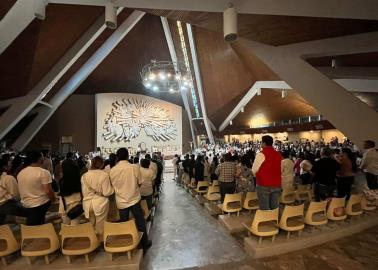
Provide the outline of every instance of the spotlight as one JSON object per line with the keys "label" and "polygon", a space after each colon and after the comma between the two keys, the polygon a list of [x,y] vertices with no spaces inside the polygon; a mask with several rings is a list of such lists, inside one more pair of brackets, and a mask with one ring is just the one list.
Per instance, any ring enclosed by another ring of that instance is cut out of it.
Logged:
{"label": "spotlight", "polygon": [[171,73],[168,72],[167,75],[168,79],[169,78],[171,77]]}
{"label": "spotlight", "polygon": [[151,86],[151,82],[150,84],[149,82],[145,84],[146,88],[150,88]]}
{"label": "spotlight", "polygon": [[178,80],[180,80],[181,77],[178,73],[176,76],[175,74],[175,79]]}
{"label": "spotlight", "polygon": [[108,28],[112,29],[116,29],[117,27],[117,16],[116,11],[117,9],[112,2],[108,2],[105,6],[105,23]]}
{"label": "spotlight", "polygon": [[257,94],[256,92],[257,96],[261,96],[261,88],[260,88],[258,89],[257,90]]}
{"label": "spotlight", "polygon": [[224,37],[225,41],[232,42],[237,40],[238,38],[237,23],[237,12],[235,6],[231,3],[229,3],[227,8],[226,9],[223,13],[223,25]]}
{"label": "spotlight", "polygon": [[155,85],[155,86],[152,87],[152,90],[155,91],[159,90],[159,87]]}
{"label": "spotlight", "polygon": [[241,110],[242,113],[244,113],[244,107],[242,107]]}
{"label": "spotlight", "polygon": [[233,123],[231,119],[230,124],[231,126]]}
{"label": "spotlight", "polygon": [[150,79],[148,80],[155,80],[156,76],[154,73],[150,73],[148,78]]}
{"label": "spotlight", "polygon": [[47,2],[46,0],[34,0],[34,4],[33,2],[34,8],[34,14],[37,19],[43,20],[45,19],[45,15]]}
{"label": "spotlight", "polygon": [[169,91],[170,93],[174,93],[174,89],[172,88],[170,88]]}
{"label": "spotlight", "polygon": [[159,72],[159,76],[161,80],[165,80],[166,78],[166,77],[165,73],[161,72],[160,74]]}
{"label": "spotlight", "polygon": [[284,98],[287,96],[287,91],[286,90],[282,90],[281,93],[281,97]]}
{"label": "spotlight", "polygon": [[331,62],[331,67],[333,68],[337,68],[339,66],[338,63],[337,59],[332,59]]}

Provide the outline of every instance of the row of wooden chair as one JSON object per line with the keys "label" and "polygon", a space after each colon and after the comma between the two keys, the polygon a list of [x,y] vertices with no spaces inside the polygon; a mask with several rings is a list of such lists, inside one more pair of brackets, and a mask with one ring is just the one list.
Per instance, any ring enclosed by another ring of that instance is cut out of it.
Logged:
{"label": "row of wooden chair", "polygon": [[[337,221],[345,220],[349,216],[356,216],[360,215],[365,211],[374,211],[376,206],[369,206],[365,198],[360,194],[353,194],[345,205],[345,198],[332,198],[327,208],[327,201],[316,202],[312,201],[304,215],[304,204],[294,206],[286,205],[283,210],[280,221],[279,218],[279,208],[272,210],[257,210],[250,227],[243,223],[243,225],[248,230],[249,234],[253,234],[259,236],[259,242],[260,244],[263,236],[272,236],[272,242],[280,229],[287,231],[287,237],[289,237],[291,232],[297,231],[301,233],[306,225],[310,225],[314,229],[315,227],[327,224],[328,220]],[[335,211],[341,209],[342,209],[341,214],[336,216]]]}

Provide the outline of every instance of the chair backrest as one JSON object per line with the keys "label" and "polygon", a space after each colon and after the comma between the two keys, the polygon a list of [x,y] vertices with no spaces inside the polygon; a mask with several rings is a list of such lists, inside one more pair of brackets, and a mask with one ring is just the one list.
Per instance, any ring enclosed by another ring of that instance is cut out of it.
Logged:
{"label": "chair backrest", "polygon": [[144,218],[146,219],[148,218],[150,214],[150,209],[149,211],[148,205],[146,200],[141,200],[141,207],[144,214]]}
{"label": "chair backrest", "polygon": [[280,208],[277,208],[273,210],[257,210],[253,219],[251,226],[251,231],[256,234],[257,232],[258,234],[258,227],[259,223],[264,222],[271,221],[275,221],[273,222],[278,223],[279,209]]}
{"label": "chair backrest", "polygon": [[361,209],[367,211],[372,211],[376,209],[376,206],[372,205],[369,205],[368,201],[365,195],[362,197],[361,204]]}
{"label": "chair backrest", "polygon": [[90,249],[93,247],[97,247],[98,245],[98,239],[95,231],[91,223],[83,223],[85,224],[71,225],[61,224],[61,237],[62,249],[64,249],[64,243],[65,239],[74,238],[88,238],[90,243],[89,248]]}
{"label": "chair backrest", "polygon": [[209,186],[207,193],[207,195],[210,195],[216,193],[220,193],[220,189],[219,186]]}
{"label": "chair backrest", "polygon": [[202,191],[206,190],[209,186],[209,182],[207,181],[199,181],[197,184],[197,190],[200,191],[200,190]]}
{"label": "chair backrest", "polygon": [[249,209],[249,202],[252,201],[256,201],[258,200],[257,195],[257,193],[255,192],[247,192],[246,196],[243,203],[243,207],[247,209]]}
{"label": "chair backrest", "polygon": [[12,253],[20,249],[20,246],[15,237],[9,225],[5,224],[6,225],[0,225],[0,240],[4,240],[6,243],[6,249],[2,250],[0,250],[0,256],[4,256]]}
{"label": "chair backrest", "polygon": [[[346,206],[346,212],[349,216],[349,214],[353,214],[355,212],[361,212],[362,206],[361,208],[361,203],[363,195],[364,194],[352,194],[349,199]],[[353,211],[353,206],[355,205],[360,205],[360,207],[358,211]]]}
{"label": "chair backrest", "polygon": [[280,225],[285,226],[288,218],[300,216],[303,216],[304,214],[304,204],[299,205],[293,206],[285,205],[280,221]]}
{"label": "chair backrest", "polygon": [[212,182],[212,186],[219,186],[219,181],[217,180],[213,180]]}
{"label": "chair backrest", "polygon": [[[287,189],[283,189],[280,197],[280,202],[283,203],[291,203],[295,201],[294,194],[295,196],[295,190],[293,188],[289,188]],[[289,196],[294,196],[291,198],[287,196]]]}
{"label": "chair backrest", "polygon": [[297,190],[295,191],[301,192],[305,192],[310,190],[311,189],[311,185],[304,185],[300,184],[297,186]]}
{"label": "chair backrest", "polygon": [[334,215],[334,212],[336,208],[341,208],[345,209],[345,198],[332,198],[330,203],[329,204],[327,211],[327,218],[333,220],[338,220],[345,219],[343,218],[347,216],[345,215],[341,215],[343,216],[338,217]]}
{"label": "chair backrest", "polygon": [[104,244],[106,248],[106,241],[109,236],[130,235],[131,235],[133,244],[133,246],[137,246],[139,243],[140,239],[138,230],[136,226],[135,219],[124,222],[114,223],[109,222],[105,222],[104,225]]}
{"label": "chair backrest", "polygon": [[[60,245],[58,236],[52,224],[48,223],[46,224],[34,226],[29,226],[21,224],[21,230],[22,242],[23,244],[24,240],[31,239],[49,239],[50,243],[50,250],[54,250],[58,249]],[[21,249],[23,248],[22,246]]]}
{"label": "chair backrest", "polygon": [[[241,211],[242,203],[242,193],[236,193],[234,194],[226,194],[224,199],[223,206],[223,210],[225,211],[229,210],[228,204],[229,205],[231,203],[236,203],[236,202],[240,204],[240,209]],[[231,209],[234,210],[236,209]]]}

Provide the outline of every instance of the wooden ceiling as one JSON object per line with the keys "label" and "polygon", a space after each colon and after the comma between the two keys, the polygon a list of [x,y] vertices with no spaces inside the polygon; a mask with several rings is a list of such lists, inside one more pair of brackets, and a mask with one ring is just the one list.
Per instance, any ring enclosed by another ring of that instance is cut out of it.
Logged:
{"label": "wooden ceiling", "polygon": [[1,0],[0,5],[0,22],[1,20],[7,13],[10,9],[16,2],[16,0]]}
{"label": "wooden ceiling", "polygon": [[[257,15],[251,14],[238,14],[238,30],[240,36],[249,39],[276,46],[300,42],[354,34],[378,30],[378,20],[363,20],[345,19],[323,18],[288,16]],[[223,33],[223,22],[222,13],[201,12],[187,11],[157,10],[144,10],[150,13],[160,16],[166,17],[173,20],[179,20],[188,22],[199,27]]]}
{"label": "wooden ceiling", "polygon": [[103,11],[101,7],[83,6],[59,5],[48,5],[46,11],[46,19],[42,21],[35,18],[26,28],[0,56],[0,83],[1,87],[0,96],[0,100],[24,95],[35,86],[36,83],[42,78],[76,41],[94,22],[99,17]]}

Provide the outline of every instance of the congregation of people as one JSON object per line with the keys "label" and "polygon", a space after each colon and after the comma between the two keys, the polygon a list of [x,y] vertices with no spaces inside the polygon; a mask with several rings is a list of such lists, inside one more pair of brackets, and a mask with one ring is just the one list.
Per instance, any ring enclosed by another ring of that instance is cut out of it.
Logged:
{"label": "congregation of people", "polygon": [[52,158],[47,151],[33,151],[25,153],[6,153],[1,156],[0,163],[1,174],[0,185],[0,225],[7,222],[7,216],[26,217],[26,225],[32,226],[44,224],[47,212],[53,203],[58,203],[59,213],[64,224],[74,225],[90,221],[93,226],[99,239],[102,240],[105,221],[121,222],[128,221],[132,212],[138,230],[142,233],[141,245],[145,253],[152,244],[148,237],[144,215],[141,205],[141,200],[146,200],[149,211],[153,203],[153,195],[158,196],[162,181],[163,167],[163,157],[156,155],[147,154],[143,156],[130,157],[127,148],[120,148],[105,160],[100,156],[94,156],[91,160],[87,157],[81,157],[76,153],[68,152],[63,160],[58,156]]}
{"label": "congregation of people", "polygon": [[337,197],[349,199],[353,186],[362,183],[357,183],[362,177],[355,177],[362,172],[365,176],[367,190],[378,190],[378,151],[373,141],[367,139],[363,145],[363,151],[359,151],[358,147],[347,139],[339,143],[337,137],[333,138],[330,143],[309,141],[301,142],[288,142],[274,141],[271,136],[265,135],[261,141],[254,142],[250,141],[243,143],[236,141],[228,144],[204,145],[196,151],[197,155],[186,155],[182,158],[177,154],[173,161],[175,180],[179,183],[188,183],[192,180],[196,182],[204,180],[212,181],[217,180],[220,187],[221,202],[226,194],[233,193],[256,191],[260,209],[265,210],[278,208],[280,195],[282,191],[293,189],[298,185],[312,185],[314,192],[315,200],[319,201]]}

